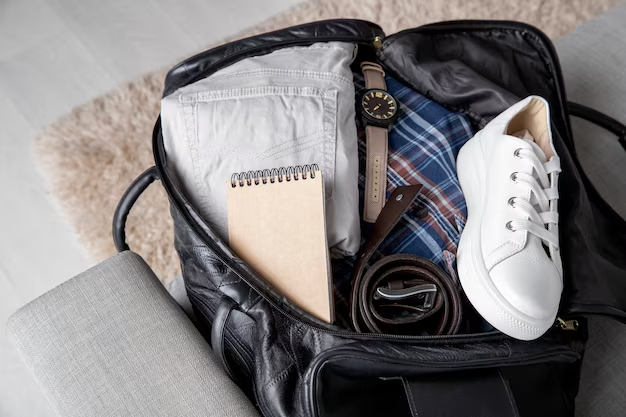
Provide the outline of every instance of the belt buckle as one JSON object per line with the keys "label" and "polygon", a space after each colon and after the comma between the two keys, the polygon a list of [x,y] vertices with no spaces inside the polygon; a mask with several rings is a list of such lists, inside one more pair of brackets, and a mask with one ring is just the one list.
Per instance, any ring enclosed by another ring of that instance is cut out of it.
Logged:
{"label": "belt buckle", "polygon": [[378,287],[374,295],[374,300],[380,300],[382,299],[394,302],[416,299],[417,303],[414,307],[422,311],[427,311],[433,308],[438,290],[436,284],[422,284],[403,288]]}

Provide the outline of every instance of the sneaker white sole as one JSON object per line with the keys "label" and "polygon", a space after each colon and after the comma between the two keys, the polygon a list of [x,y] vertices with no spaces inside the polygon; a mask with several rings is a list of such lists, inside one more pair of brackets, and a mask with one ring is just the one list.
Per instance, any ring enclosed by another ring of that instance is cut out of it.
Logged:
{"label": "sneaker white sole", "polygon": [[483,258],[481,246],[481,230],[484,201],[486,197],[486,180],[485,163],[478,135],[468,141],[460,150],[457,160],[457,171],[459,180],[466,202],[468,213],[468,218],[459,242],[457,254],[457,264],[459,277],[463,290],[473,306],[483,318],[502,333],[521,340],[534,340],[546,332],[555,322],[551,319],[539,319],[529,316],[512,306],[497,289],[490,277]]}

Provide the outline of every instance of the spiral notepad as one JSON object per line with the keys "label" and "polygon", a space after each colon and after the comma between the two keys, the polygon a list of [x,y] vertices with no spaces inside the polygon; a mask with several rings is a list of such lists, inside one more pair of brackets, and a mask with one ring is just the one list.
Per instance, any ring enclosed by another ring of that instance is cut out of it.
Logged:
{"label": "spiral notepad", "polygon": [[228,183],[228,226],[230,247],[237,255],[278,291],[294,303],[318,318],[327,322],[334,321],[330,267],[325,223],[324,194],[322,174],[317,165],[301,166],[235,173]]}

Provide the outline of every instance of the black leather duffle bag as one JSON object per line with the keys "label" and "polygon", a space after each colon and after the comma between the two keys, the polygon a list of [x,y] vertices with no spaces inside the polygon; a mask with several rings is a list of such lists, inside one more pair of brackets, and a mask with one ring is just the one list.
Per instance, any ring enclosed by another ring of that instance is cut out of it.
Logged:
{"label": "black leather duffle bag", "polygon": [[[387,36],[376,24],[357,20],[332,20],[302,25],[233,42],[196,55],[173,68],[166,77],[164,96],[245,58],[269,53],[281,48],[331,41],[351,42],[360,45],[357,60],[377,61],[385,71],[416,91],[451,110],[467,115],[477,130],[501,112],[527,95],[540,95],[550,102],[554,144],[561,160],[560,203],[560,241],[565,283],[558,317],[564,320],[536,341],[526,342],[513,339],[495,330],[484,333],[431,336],[390,335],[354,332],[320,321],[293,304],[267,284],[219,240],[173,181],[158,119],[153,133],[154,166],[139,177],[128,189],[115,214],[113,232],[117,249],[126,251],[124,225],[132,204],[152,181],[159,179],[169,196],[175,229],[175,245],[180,257],[186,288],[201,329],[225,369],[267,417],[404,416],[494,416],[573,416],[587,332],[585,316],[596,314],[626,322],[626,222],[603,200],[583,172],[577,158],[569,117],[580,116],[613,131],[626,148],[626,128],[616,121],[583,106],[568,103],[559,62],[551,41],[538,29],[522,23],[497,21],[458,21],[433,24]],[[567,323],[577,319],[577,329]]]}

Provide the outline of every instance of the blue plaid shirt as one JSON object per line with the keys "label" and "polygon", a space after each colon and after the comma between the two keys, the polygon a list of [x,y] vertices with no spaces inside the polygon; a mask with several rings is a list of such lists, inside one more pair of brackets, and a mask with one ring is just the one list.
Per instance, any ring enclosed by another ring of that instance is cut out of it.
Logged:
{"label": "blue plaid shirt", "polygon": [[[467,214],[465,201],[456,174],[456,158],[460,148],[474,135],[470,123],[464,115],[451,111],[387,76],[387,90],[398,100],[400,115],[393,125],[388,140],[387,198],[397,186],[420,184],[424,186],[416,200],[415,209],[407,211],[373,257],[372,262],[395,253],[409,253],[429,259],[444,269],[456,280],[456,250]],[[338,324],[350,327],[348,309],[351,273],[355,258],[333,260],[336,313]],[[364,129],[360,119],[360,112],[357,107],[357,122],[359,134],[359,170],[360,212],[362,213],[365,179],[364,175],[366,151]],[[365,89],[363,77],[355,76],[355,84],[358,96]],[[371,226],[362,223],[363,239],[368,237]]]}

